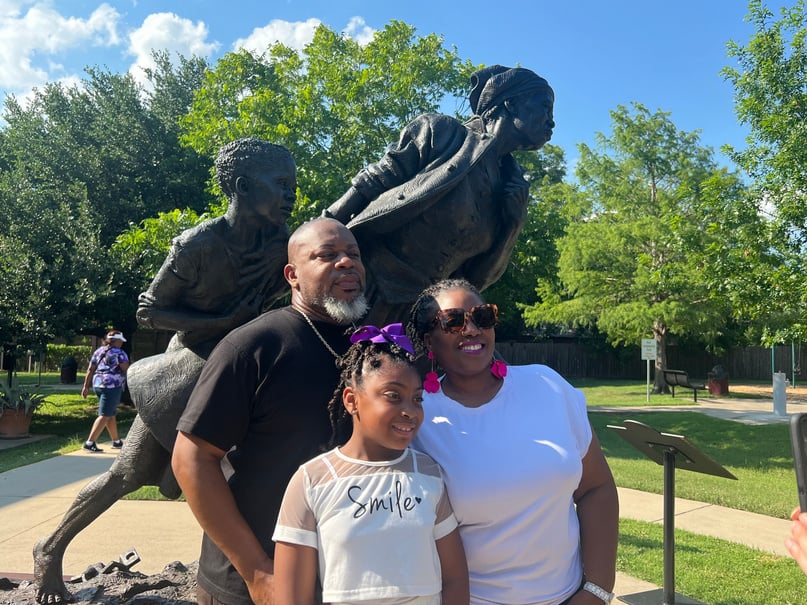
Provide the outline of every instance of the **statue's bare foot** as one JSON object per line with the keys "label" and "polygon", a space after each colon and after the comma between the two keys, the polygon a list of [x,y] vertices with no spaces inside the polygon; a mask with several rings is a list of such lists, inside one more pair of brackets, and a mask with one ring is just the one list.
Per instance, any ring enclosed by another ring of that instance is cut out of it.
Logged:
{"label": "statue's bare foot", "polygon": [[36,544],[33,551],[34,559],[34,577],[37,588],[36,601],[42,605],[52,605],[73,602],[73,596],[67,589],[62,578],[62,558],[46,551],[45,544],[49,538],[45,538]]}

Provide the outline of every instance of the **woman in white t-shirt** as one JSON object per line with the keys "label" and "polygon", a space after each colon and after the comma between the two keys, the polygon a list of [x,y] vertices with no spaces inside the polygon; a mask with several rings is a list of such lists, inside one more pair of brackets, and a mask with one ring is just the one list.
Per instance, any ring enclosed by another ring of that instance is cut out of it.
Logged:
{"label": "woman in white t-shirt", "polygon": [[424,422],[413,444],[436,460],[444,470],[448,492],[458,520],[469,566],[471,603],[533,605],[601,605],[613,599],[618,531],[618,497],[613,477],[588,420],[584,395],[551,369],[542,365],[508,366],[494,358],[497,306],[485,303],[478,291],[467,281],[454,279],[441,281],[425,290],[411,308],[407,331],[418,352],[426,354],[433,364],[424,384]]}
{"label": "woman in white t-shirt", "polygon": [[[357,330],[351,338],[353,344],[341,361],[341,382],[329,406],[337,446],[301,466],[290,481],[283,500],[275,533],[274,577],[275,605],[313,605],[317,603],[351,603],[397,605],[468,605],[468,572],[457,523],[447,496],[440,467],[429,457],[408,447],[423,419],[421,377],[413,364],[413,348],[400,323],[380,329],[370,325]],[[322,594],[317,594],[318,578]]]}

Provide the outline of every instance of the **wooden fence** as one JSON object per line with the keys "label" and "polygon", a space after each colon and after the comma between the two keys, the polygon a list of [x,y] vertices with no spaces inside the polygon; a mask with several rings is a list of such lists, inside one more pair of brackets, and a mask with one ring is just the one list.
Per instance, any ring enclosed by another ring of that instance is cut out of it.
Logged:
{"label": "wooden fence", "polygon": [[[565,377],[573,378],[628,379],[644,380],[646,375],[646,362],[641,359],[640,347],[613,347],[588,341],[570,341],[549,341],[533,343],[513,342],[497,342],[497,350],[509,363],[519,365],[537,363],[548,365]],[[683,348],[671,344],[667,349],[668,367],[687,371],[693,379],[705,380],[709,371],[716,365],[722,365],[732,380],[771,380],[772,368],[785,373],[789,379],[800,379],[802,352],[807,353],[807,347],[776,346],[772,354],[771,348],[761,347],[735,347],[722,356],[714,356],[702,350]],[[133,360],[163,352],[173,333],[156,330],[138,329],[133,335],[132,351],[131,356]],[[803,379],[807,381],[807,367]]]}
{"label": "wooden fence", "polygon": [[[644,379],[646,375],[646,362],[642,360],[639,347],[605,347],[577,341],[559,342],[546,342],[535,343],[497,342],[497,351],[510,363],[519,365],[533,363],[540,363],[550,366],[564,376],[570,378]],[[714,366],[721,364],[731,378],[738,380],[771,380],[773,371],[784,372],[789,379],[799,381],[802,371],[806,371],[803,380],[807,380],[807,368],[803,368],[801,361],[807,351],[807,347],[784,345],[777,346],[773,349],[766,347],[737,347],[720,356],[712,355],[704,351],[692,350],[672,345],[667,348],[667,367],[687,371],[693,379],[705,379]]]}
{"label": "wooden fence", "polygon": [[518,366],[533,363],[544,364],[554,369],[566,378],[643,378],[645,374],[645,362],[641,360],[639,350],[594,347],[584,342],[547,342],[533,343],[507,342],[497,342],[497,350],[507,362]]}

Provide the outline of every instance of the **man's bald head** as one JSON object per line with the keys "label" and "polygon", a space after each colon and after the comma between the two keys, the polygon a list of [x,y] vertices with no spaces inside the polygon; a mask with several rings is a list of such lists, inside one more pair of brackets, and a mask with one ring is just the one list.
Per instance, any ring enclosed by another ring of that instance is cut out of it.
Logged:
{"label": "man's bald head", "polygon": [[343,323],[349,323],[362,317],[366,312],[366,302],[364,298],[365,271],[356,240],[350,230],[337,220],[328,218],[318,218],[302,224],[291,236],[288,245],[288,263],[284,270],[284,275],[291,286],[292,296],[292,305],[318,318]]}
{"label": "man's bald head", "polygon": [[358,248],[354,235],[340,222],[334,219],[321,217],[310,220],[303,223],[293,232],[288,241],[288,254],[289,262],[306,247],[329,236],[340,234],[347,239],[353,241]]}

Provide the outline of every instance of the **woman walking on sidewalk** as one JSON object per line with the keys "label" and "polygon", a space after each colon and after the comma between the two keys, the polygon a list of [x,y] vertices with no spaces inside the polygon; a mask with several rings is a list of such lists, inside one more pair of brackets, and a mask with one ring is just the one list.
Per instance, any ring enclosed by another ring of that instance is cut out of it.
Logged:
{"label": "woman walking on sidewalk", "polygon": [[104,340],[105,344],[93,353],[85,377],[81,393],[83,398],[87,397],[91,385],[99,400],[98,416],[92,426],[89,437],[83,446],[83,450],[95,453],[104,451],[95,442],[106,427],[112,440],[112,448],[122,448],[123,442],[119,437],[116,420],[116,412],[123,390],[130,359],[120,346],[127,341],[119,330],[110,330]]}

